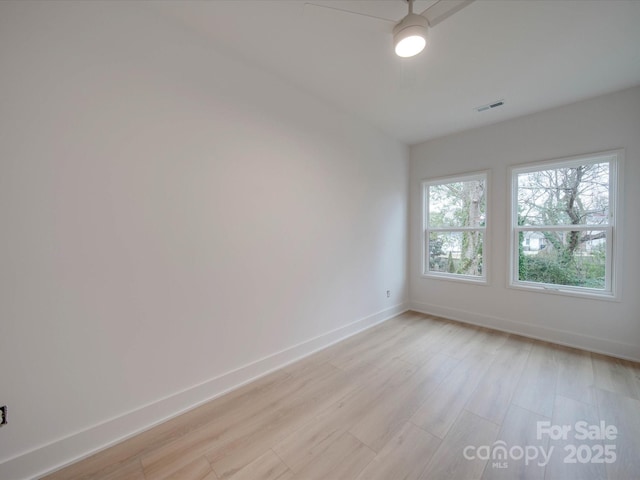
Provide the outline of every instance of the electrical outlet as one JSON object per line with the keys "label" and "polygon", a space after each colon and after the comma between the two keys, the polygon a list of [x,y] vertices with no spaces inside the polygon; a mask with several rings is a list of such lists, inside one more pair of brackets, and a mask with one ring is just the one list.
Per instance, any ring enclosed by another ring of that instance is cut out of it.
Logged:
{"label": "electrical outlet", "polygon": [[391,294],[391,290],[387,290],[386,293],[387,298],[390,298]]}
{"label": "electrical outlet", "polygon": [[5,425],[8,423],[7,418],[7,406],[1,406],[0,409],[0,427]]}

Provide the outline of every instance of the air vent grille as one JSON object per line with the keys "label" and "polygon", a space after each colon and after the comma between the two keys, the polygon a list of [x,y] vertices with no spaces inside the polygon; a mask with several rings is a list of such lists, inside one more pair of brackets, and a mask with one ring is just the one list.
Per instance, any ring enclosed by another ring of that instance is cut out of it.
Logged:
{"label": "air vent grille", "polygon": [[502,100],[497,100],[488,104],[477,107],[474,109],[478,112],[482,112],[499,107],[504,105],[504,99],[500,99]]}

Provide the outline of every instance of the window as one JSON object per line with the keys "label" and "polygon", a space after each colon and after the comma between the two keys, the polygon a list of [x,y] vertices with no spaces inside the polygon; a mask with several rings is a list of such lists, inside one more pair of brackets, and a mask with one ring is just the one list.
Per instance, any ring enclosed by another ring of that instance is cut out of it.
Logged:
{"label": "window", "polygon": [[617,178],[621,151],[517,167],[512,169],[512,254],[511,285],[561,293],[614,297],[614,277],[613,273],[615,248]]}
{"label": "window", "polygon": [[423,274],[427,276],[482,282],[486,282],[486,263],[485,258],[487,203],[487,173],[477,173],[463,176],[432,180],[423,182],[424,208]]}

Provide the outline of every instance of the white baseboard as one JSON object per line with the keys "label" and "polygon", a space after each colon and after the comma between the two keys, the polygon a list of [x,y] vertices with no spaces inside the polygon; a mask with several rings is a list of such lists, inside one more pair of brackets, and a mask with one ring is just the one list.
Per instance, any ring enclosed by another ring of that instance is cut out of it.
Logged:
{"label": "white baseboard", "polygon": [[408,303],[410,310],[484,327],[558,344],[628,360],[640,362],[640,346],[622,343],[568,331],[546,327],[478,313],[465,310],[413,301]]}
{"label": "white baseboard", "polygon": [[38,478],[91,455],[99,451],[140,433],[267,374],[362,331],[372,327],[408,310],[407,305],[402,303],[363,318],[283,350],[192,387],[126,413],[53,442],[7,460],[0,464],[0,478],[4,480],[18,480]]}

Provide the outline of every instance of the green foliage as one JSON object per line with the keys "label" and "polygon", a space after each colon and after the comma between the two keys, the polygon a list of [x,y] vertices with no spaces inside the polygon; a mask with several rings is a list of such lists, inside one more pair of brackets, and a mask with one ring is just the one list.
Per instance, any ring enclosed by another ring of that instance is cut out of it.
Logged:
{"label": "green foliage", "polygon": [[518,256],[519,278],[521,280],[527,280],[529,277],[527,256],[524,253],[524,234],[521,230],[518,234],[519,236],[519,249]]}
{"label": "green foliage", "polygon": [[540,255],[532,256],[523,255],[521,258],[520,269],[520,280],[530,281],[558,285],[576,285],[576,280],[571,271],[565,267],[553,257]]}
{"label": "green foliage", "polygon": [[[481,229],[485,224],[486,206],[485,183],[484,179],[471,179],[462,181],[456,181],[428,186],[428,227],[442,229],[437,233],[431,232],[428,245],[429,255],[429,269],[435,271],[467,275],[479,275],[482,270],[482,243]],[[464,232],[448,231],[452,227],[470,227],[479,229]]]}
{"label": "green foliage", "polygon": [[448,257],[447,269],[448,273],[456,273],[456,270],[452,255],[452,254],[450,251]]}
{"label": "green foliage", "polygon": [[574,257],[569,263],[561,256],[539,254],[529,256],[522,254],[520,258],[519,269],[519,280],[558,285],[576,286],[602,289],[605,285],[605,265],[603,260],[596,255],[581,257]]}
{"label": "green foliage", "polygon": [[482,272],[482,243],[478,232],[463,232],[462,237],[462,250],[459,269],[458,267],[456,273],[461,274],[478,274]]}
{"label": "green foliage", "polygon": [[[605,249],[606,241],[604,230],[596,228],[608,224],[609,198],[609,162],[552,168],[518,174],[518,225],[535,226],[540,230],[519,233],[518,270],[519,280],[558,285],[576,286],[602,289],[605,285],[606,269]],[[571,229],[570,225],[594,225],[594,231]],[[536,246],[530,251],[529,242],[524,246],[524,239],[536,241]],[[563,226],[567,229],[545,229],[545,226]],[[602,245],[597,244],[602,239]]]}
{"label": "green foliage", "polygon": [[440,238],[436,237],[435,238],[431,238],[429,241],[429,252],[431,258],[443,255],[443,242]]}

